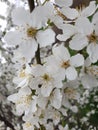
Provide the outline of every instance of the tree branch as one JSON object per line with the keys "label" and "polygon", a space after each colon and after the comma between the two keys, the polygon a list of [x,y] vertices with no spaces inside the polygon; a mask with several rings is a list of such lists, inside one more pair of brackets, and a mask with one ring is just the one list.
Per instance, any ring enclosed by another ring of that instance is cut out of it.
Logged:
{"label": "tree branch", "polygon": [[38,43],[38,48],[35,54],[36,60],[38,64],[41,64],[40,51],[40,47]]}
{"label": "tree branch", "polygon": [[90,2],[91,1],[93,0],[73,0],[73,4],[72,7],[75,8],[78,6],[84,4],[82,5],[88,6]]}
{"label": "tree branch", "polygon": [[15,130],[13,125],[11,123],[5,119],[6,118],[0,115],[0,120],[4,122],[6,126],[10,127],[12,130]]}
{"label": "tree branch", "polygon": [[35,7],[34,0],[28,0],[29,8],[30,8],[30,12],[32,12],[33,11]]}

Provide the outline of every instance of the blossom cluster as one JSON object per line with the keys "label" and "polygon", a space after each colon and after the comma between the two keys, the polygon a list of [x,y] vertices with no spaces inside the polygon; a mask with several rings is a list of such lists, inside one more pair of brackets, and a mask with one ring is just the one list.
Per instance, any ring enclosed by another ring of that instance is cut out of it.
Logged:
{"label": "blossom cluster", "polygon": [[[11,16],[14,27],[6,33],[4,37],[4,41],[10,46],[16,46],[17,48],[14,52],[14,60],[16,65],[17,75],[13,80],[16,85],[17,93],[10,95],[7,99],[16,104],[16,111],[17,115],[23,115],[23,122],[24,120],[23,129],[26,130],[35,130],[36,128],[45,127],[46,130],[54,130],[55,125],[58,125],[59,130],[66,130],[70,129],[65,124],[64,129],[60,123],[63,117],[63,116],[67,117],[67,108],[77,113],[78,109],[77,106],[73,105],[75,100],[78,104],[81,100],[82,105],[81,94],[82,94],[81,89],[86,89],[90,91],[94,88],[98,86],[98,24],[98,11],[97,13],[98,6],[96,1],[91,1],[87,7],[82,5],[76,8],[72,7],[73,1],[71,0],[66,0],[66,2],[63,0],[56,0],[52,1],[47,1],[35,7],[31,13],[27,10],[22,7],[18,7],[13,10]],[[50,55],[45,55],[40,51],[47,48],[50,47]]]}

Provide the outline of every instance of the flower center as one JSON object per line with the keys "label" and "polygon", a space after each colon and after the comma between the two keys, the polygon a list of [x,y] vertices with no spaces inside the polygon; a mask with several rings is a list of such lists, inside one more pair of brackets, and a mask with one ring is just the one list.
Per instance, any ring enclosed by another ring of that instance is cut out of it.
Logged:
{"label": "flower center", "polygon": [[22,70],[21,72],[20,70],[19,76],[20,78],[24,78],[26,75],[24,70]]}
{"label": "flower center", "polygon": [[28,128],[32,126],[33,125],[29,122],[26,122],[25,124],[26,128]]}
{"label": "flower center", "polygon": [[63,61],[63,64],[62,62],[61,67],[66,69],[66,68],[70,66],[69,61]]}
{"label": "flower center", "polygon": [[35,28],[31,27],[27,29],[27,36],[30,37],[34,37],[36,35],[37,31]]}
{"label": "flower center", "polygon": [[32,96],[30,95],[22,95],[19,100],[18,100],[16,104],[25,104],[27,107],[29,105],[32,99]]}
{"label": "flower center", "polygon": [[76,93],[77,93],[75,89],[71,88],[66,88],[64,91],[67,97],[67,98],[71,99],[75,99]]}
{"label": "flower center", "polygon": [[98,77],[98,66],[91,66],[87,68],[86,69],[88,74],[93,75]]}
{"label": "flower center", "polygon": [[98,39],[98,35],[97,37],[93,32],[89,37],[88,35],[89,42],[91,42],[96,43]]}
{"label": "flower center", "polygon": [[44,74],[42,77],[45,81],[49,81],[50,79],[49,75],[48,74]]}

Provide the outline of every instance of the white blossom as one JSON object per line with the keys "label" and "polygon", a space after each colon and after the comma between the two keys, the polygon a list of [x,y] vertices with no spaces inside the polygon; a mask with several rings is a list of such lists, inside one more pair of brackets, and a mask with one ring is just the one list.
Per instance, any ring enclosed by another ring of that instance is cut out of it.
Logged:
{"label": "white blossom", "polygon": [[[52,67],[51,65],[49,70],[49,66],[47,69],[47,66],[36,65],[38,66],[33,66],[33,73],[35,78],[32,80],[31,85],[30,85],[32,89],[37,89],[35,90],[40,89],[41,89],[41,93],[44,97],[48,97],[51,93],[54,88],[62,88],[62,76],[61,78],[59,74],[55,72],[55,70],[53,71],[51,67]],[[40,86],[42,88],[39,88],[39,84]]]}
{"label": "white blossom", "polygon": [[16,104],[16,110],[18,115],[22,115],[25,111],[26,114],[29,110],[32,103],[32,93],[30,89],[26,87],[21,89],[20,89],[18,93],[13,94],[8,97],[8,100],[11,101]]}
{"label": "white blossom", "polygon": [[62,45],[58,46],[56,48],[56,45],[53,49],[53,57],[50,56],[50,59],[49,57],[47,63],[52,65],[50,66],[57,68],[57,70],[60,72],[58,73],[62,76],[63,80],[66,74],[67,79],[72,80],[76,79],[78,75],[77,76],[77,72],[75,68],[76,67],[82,66],[84,63],[84,59],[82,55],[80,54],[75,55],[71,57],[70,58],[70,54],[67,48]]}
{"label": "white blossom", "polygon": [[[17,8],[13,10],[12,15],[12,19],[14,24],[18,26],[17,27],[15,31],[10,31],[6,34],[4,38],[6,42],[10,45],[19,45],[19,47],[17,51],[19,51],[19,52],[22,56],[23,57],[27,59],[28,60],[29,58],[29,60],[34,57],[36,51],[39,43],[41,47],[46,47],[44,46],[51,45],[55,40],[55,34],[52,29],[49,28],[44,30],[40,29],[43,27],[42,23],[38,19],[39,15],[38,17],[37,12],[41,10],[41,8],[36,9],[31,13],[27,10],[26,10],[23,8]],[[28,52],[28,53],[25,52],[29,51]]]}

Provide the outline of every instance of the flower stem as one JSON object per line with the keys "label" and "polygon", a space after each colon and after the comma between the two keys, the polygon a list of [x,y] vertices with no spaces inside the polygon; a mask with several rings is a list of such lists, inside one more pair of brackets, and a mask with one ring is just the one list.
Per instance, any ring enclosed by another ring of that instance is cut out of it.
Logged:
{"label": "flower stem", "polygon": [[38,43],[38,48],[35,54],[35,57],[38,64],[41,64],[40,51],[40,47]]}

